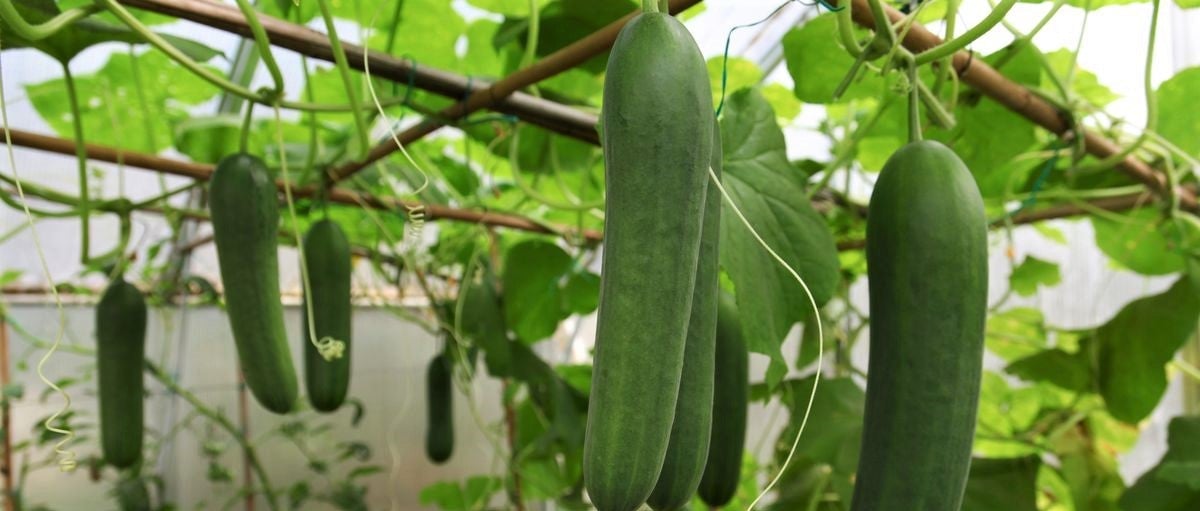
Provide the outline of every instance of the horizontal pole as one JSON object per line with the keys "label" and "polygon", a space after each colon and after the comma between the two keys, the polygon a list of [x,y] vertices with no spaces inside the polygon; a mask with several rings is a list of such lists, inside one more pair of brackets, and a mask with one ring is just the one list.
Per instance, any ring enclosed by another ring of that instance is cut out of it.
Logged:
{"label": "horizontal pole", "polygon": [[[86,156],[92,160],[110,162],[203,181],[209,181],[215,167],[210,164],[188,162],[94,144],[85,144]],[[549,234],[576,233],[572,228],[554,226],[517,215],[456,208],[437,204],[425,204],[426,220],[451,220]],[[364,205],[376,209],[398,212],[406,212],[408,208],[415,207],[418,203],[374,196],[334,187],[326,196],[333,202],[351,205]],[[65,155],[75,155],[74,142],[57,137],[38,134],[16,129],[10,129],[14,145]],[[292,192],[299,197],[315,197],[319,190],[314,187],[293,187]],[[588,241],[599,241],[601,237],[598,231],[586,230],[579,234]],[[275,185],[282,191],[285,185],[278,180]]]}

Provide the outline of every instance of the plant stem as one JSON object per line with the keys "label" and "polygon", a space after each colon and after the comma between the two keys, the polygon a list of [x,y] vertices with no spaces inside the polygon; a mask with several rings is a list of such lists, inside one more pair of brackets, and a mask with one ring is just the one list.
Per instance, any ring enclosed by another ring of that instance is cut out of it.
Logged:
{"label": "plant stem", "polygon": [[81,224],[81,262],[85,265],[90,261],[90,217],[89,182],[87,172],[87,164],[88,160],[85,143],[82,118],[79,106],[77,90],[68,62],[63,61],[62,66],[71,114],[80,193],[78,208]]}
{"label": "plant stem", "polygon": [[161,383],[170,391],[184,399],[198,412],[211,420],[232,436],[239,444],[247,461],[258,478],[262,487],[262,493],[266,499],[269,508],[273,510],[280,509],[275,497],[275,493],[270,483],[269,478],[258,457],[255,448],[241,434],[238,428],[223,415],[209,407],[194,394],[181,386],[170,376],[151,361],[146,360],[144,364],[145,370]]}
{"label": "plant stem", "polygon": [[259,55],[266,66],[273,80],[276,95],[282,96],[284,91],[284,78],[273,56],[269,39],[258,18],[256,9],[246,0],[237,0],[238,6],[245,18],[258,48]]}
{"label": "plant stem", "polygon": [[0,19],[18,38],[30,41],[38,41],[51,36],[79,20],[87,17],[99,11],[99,6],[91,5],[69,9],[42,23],[35,25],[27,22],[16,9],[11,0],[0,0]]}
{"label": "plant stem", "polygon": [[360,106],[359,91],[355,88],[345,53],[338,36],[333,17],[328,0],[317,0],[326,28],[336,67],[340,75],[352,109],[360,144],[360,156],[364,155],[370,148],[369,130],[360,112]]}
{"label": "plant stem", "polygon": [[1004,0],[979,23],[959,36],[930,49],[915,55],[915,65],[920,66],[950,56],[976,40],[1002,21],[1011,8],[1016,4],[1018,0]]}

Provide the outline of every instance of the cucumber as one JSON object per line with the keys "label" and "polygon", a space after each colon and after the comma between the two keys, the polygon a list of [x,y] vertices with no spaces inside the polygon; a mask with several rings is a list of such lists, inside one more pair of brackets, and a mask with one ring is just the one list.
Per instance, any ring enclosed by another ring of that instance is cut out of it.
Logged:
{"label": "cucumber", "polygon": [[[452,369],[452,358],[446,350],[432,359],[427,369],[427,427],[425,445],[427,457],[432,461],[439,464],[444,462],[452,456],[454,444]],[[453,349],[448,342],[445,350]]]}
{"label": "cucumber", "polygon": [[[716,327],[718,312],[718,260],[722,198],[718,187],[710,182],[707,186],[699,254],[680,385],[667,453],[656,486],[646,502],[656,511],[673,511],[681,508],[689,502],[699,485],[710,447],[710,436],[713,418]],[[710,159],[710,165],[719,178],[722,164],[722,154],[719,127],[714,118],[713,144]]]}
{"label": "cucumber", "polygon": [[281,414],[291,411],[296,403],[298,385],[285,331],[279,288],[277,247],[276,243],[279,224],[277,191],[263,161],[249,154],[235,154],[223,158],[217,165],[210,184],[210,211],[221,276],[225,288],[226,308],[245,381],[258,402],[266,409]]}
{"label": "cucumber", "polygon": [[585,486],[598,511],[632,511],[643,503],[655,486],[665,458],[677,400],[699,250],[713,127],[712,99],[705,62],[687,28],[667,14],[644,12],[633,18],[620,32],[609,57],[603,101],[603,145],[606,168],[605,240],[591,392],[585,438],[583,470]]}
{"label": "cucumber", "polygon": [[891,156],[879,176],[869,206],[867,254],[871,319],[869,360],[862,446],[851,510],[859,511],[959,511],[967,480],[981,379],[987,291],[987,223],[978,187],[964,163],[948,148],[932,140],[907,144]]}
{"label": "cucumber", "polygon": [[138,463],[142,457],[143,436],[144,360],[147,307],[141,292],[121,277],[117,277],[109,284],[96,308],[97,365],[99,404],[99,423],[103,458],[109,464],[119,468],[128,468]]}
{"label": "cucumber", "polygon": [[308,311],[307,302],[302,307],[302,340],[305,347],[305,380],[308,399],[315,410],[322,412],[332,412],[338,409],[345,400],[348,391],[350,375],[351,299],[351,253],[347,238],[337,223],[324,218],[311,225],[304,238],[303,245],[312,297],[313,321],[316,339],[331,338],[345,342],[345,350],[342,357],[329,361],[325,360],[311,341],[309,334]]}
{"label": "cucumber", "polygon": [[698,491],[701,500],[712,508],[719,508],[729,503],[735,495],[739,484],[745,440],[749,386],[748,350],[743,337],[735,299],[727,293],[720,293],[716,332],[716,367],[715,372],[712,433],[707,461]]}

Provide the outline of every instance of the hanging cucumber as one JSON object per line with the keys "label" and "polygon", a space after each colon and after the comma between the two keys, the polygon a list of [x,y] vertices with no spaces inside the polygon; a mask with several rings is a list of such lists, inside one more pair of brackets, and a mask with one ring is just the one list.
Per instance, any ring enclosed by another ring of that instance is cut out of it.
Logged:
{"label": "hanging cucumber", "polygon": [[[453,409],[452,360],[448,352],[444,351],[432,359],[427,369],[427,429],[425,443],[427,458],[436,463],[443,463],[452,456],[454,444]],[[453,349],[451,344],[447,343],[445,350]]]}
{"label": "hanging cucumber", "polygon": [[101,444],[104,461],[118,468],[129,468],[141,460],[143,436],[144,360],[147,308],[140,290],[118,276],[108,285],[96,309],[97,364]]}
{"label": "hanging cucumber", "polygon": [[740,477],[745,439],[749,386],[748,350],[742,335],[740,322],[734,297],[722,292],[719,299],[716,338],[716,356],[717,364],[715,370],[712,432],[707,461],[698,491],[700,498],[712,508],[719,508],[729,503],[736,493]]}
{"label": "hanging cucumber", "polygon": [[[718,319],[719,267],[718,262],[722,198],[717,186],[709,183],[707,187],[698,262],[679,390],[667,453],[656,486],[646,502],[656,511],[673,511],[681,508],[689,502],[699,485],[709,451],[714,399],[714,359],[716,324]],[[719,125],[714,121],[713,144],[709,163],[716,176],[721,177],[722,153]]]}
{"label": "hanging cucumber", "polygon": [[350,376],[350,344],[352,311],[350,298],[351,278],[351,255],[348,240],[337,223],[326,218],[312,224],[305,236],[303,243],[311,293],[312,322],[316,339],[332,338],[344,342],[345,351],[341,357],[327,361],[309,339],[308,302],[301,309],[303,338],[305,347],[305,381],[309,400],[313,408],[321,412],[331,412],[337,410],[345,400],[348,391]]}
{"label": "hanging cucumber", "polygon": [[882,170],[870,201],[867,234],[867,251],[871,320],[870,346],[863,439],[851,510],[858,511],[959,511],[968,474],[980,387],[987,291],[987,224],[979,191],[969,170],[951,150],[935,141],[912,142],[894,153]]}
{"label": "hanging cucumber", "polygon": [[620,32],[609,56],[603,100],[603,145],[606,169],[605,239],[594,365],[584,450],[583,474],[587,492],[598,511],[633,511],[645,501],[655,486],[666,455],[677,401],[699,251],[713,126],[712,99],[705,62],[693,38],[682,24],[667,14],[647,11],[636,16]]}
{"label": "hanging cucumber", "polygon": [[264,163],[256,157],[246,154],[235,154],[224,158],[218,163],[210,184],[210,207],[214,237],[226,299],[227,311],[245,380],[252,393],[261,405],[275,413],[286,413],[292,410],[297,398],[297,382],[284,325],[280,298],[276,241],[279,227],[277,191]]}

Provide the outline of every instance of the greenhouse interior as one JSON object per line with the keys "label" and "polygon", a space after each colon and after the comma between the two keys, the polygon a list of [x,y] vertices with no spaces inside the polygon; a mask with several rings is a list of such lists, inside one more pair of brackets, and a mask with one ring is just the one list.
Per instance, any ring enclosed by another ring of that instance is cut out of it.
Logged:
{"label": "greenhouse interior", "polygon": [[2,510],[889,511],[1199,511],[1200,501],[1200,0],[0,0],[0,415]]}

